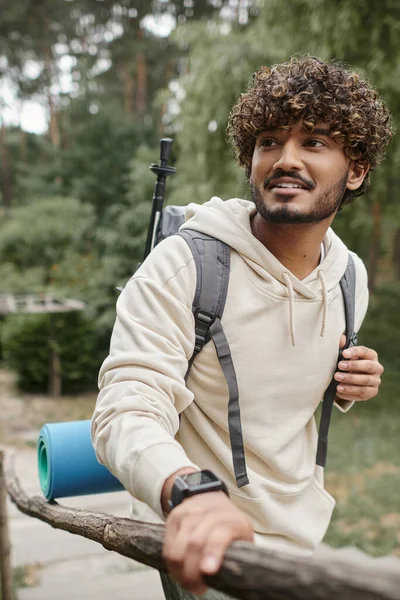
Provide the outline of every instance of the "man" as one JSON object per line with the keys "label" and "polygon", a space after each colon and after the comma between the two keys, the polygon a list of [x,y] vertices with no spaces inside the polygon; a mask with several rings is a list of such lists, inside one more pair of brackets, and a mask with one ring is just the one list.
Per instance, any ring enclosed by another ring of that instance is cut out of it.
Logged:
{"label": "man", "polygon": [[[344,351],[344,360],[337,366],[338,348],[344,345],[345,324],[342,295],[339,284],[348,263],[348,250],[329,227],[339,208],[366,190],[370,173],[381,160],[391,134],[389,113],[373,89],[360,77],[335,64],[308,57],[258,71],[248,91],[241,96],[232,111],[228,129],[239,163],[244,167],[251,186],[253,202],[235,199],[224,202],[216,197],[204,205],[189,205],[185,227],[212,235],[230,246],[231,262],[228,294],[222,320],[237,377],[247,480],[238,484],[233,468],[227,416],[228,388],[211,342],[197,355],[185,383],[185,376],[195,343],[192,304],[196,282],[196,269],[191,252],[182,237],[173,236],[158,245],[119,297],[110,354],[101,368],[99,397],[93,420],[93,440],[99,459],[119,478],[129,492],[166,520],[164,555],[172,579],[162,576],[167,598],[190,598],[174,580],[192,593],[201,594],[207,591],[202,576],[217,572],[227,547],[235,540],[247,540],[276,551],[309,556],[323,538],[335,503],[323,486],[323,469],[315,463],[317,436],[314,414],[335,372],[338,408],[346,412],[354,401],[371,399],[377,394],[383,369],[374,350],[358,346]],[[360,259],[353,254],[356,273],[356,332],[364,319],[368,302],[367,275]],[[188,485],[194,490],[204,468],[213,471],[218,491],[207,492],[207,473],[199,493],[183,500],[182,489]]]}

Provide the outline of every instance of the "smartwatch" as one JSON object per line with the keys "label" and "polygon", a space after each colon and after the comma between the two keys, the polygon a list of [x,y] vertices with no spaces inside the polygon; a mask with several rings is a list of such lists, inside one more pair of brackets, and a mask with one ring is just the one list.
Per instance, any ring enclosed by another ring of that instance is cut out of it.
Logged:
{"label": "smartwatch", "polygon": [[210,492],[223,491],[229,498],[229,494],[225,483],[222,481],[209,470],[203,470],[198,472],[177,476],[174,482],[169,502],[169,506],[171,509],[182,503],[185,499],[194,495]]}

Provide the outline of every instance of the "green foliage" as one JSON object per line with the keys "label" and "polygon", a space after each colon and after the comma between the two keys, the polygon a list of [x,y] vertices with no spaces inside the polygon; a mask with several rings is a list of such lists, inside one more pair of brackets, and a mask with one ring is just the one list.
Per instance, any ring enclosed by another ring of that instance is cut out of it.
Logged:
{"label": "green foliage", "polygon": [[[62,153],[62,178],[64,194],[79,198],[81,202],[92,207],[95,211],[97,221],[101,223],[107,223],[109,207],[125,204],[125,198],[128,191],[128,185],[131,160],[137,148],[143,139],[152,140],[152,133],[148,127],[140,126],[127,117],[115,105],[111,104],[92,116],[86,111],[86,115],[81,115],[78,124],[73,125],[70,131],[69,148]],[[73,111],[69,118],[73,118]]]}
{"label": "green foliage", "polygon": [[398,373],[400,369],[400,313],[398,309],[400,305],[400,283],[388,283],[379,287],[370,299],[369,309],[361,331],[361,339],[364,344],[375,349],[378,353],[382,364],[391,372]]}
{"label": "green foliage", "polygon": [[[87,319],[84,313],[72,312],[63,314],[45,315],[22,315],[10,316],[3,324],[1,330],[4,361],[7,366],[16,371],[20,388],[29,392],[47,392],[48,386],[50,356],[52,344],[56,344],[61,359],[61,373],[64,393],[74,393],[90,389],[95,389],[97,382],[97,374],[106,352],[104,341],[96,330],[94,322]],[[54,342],[50,338],[50,318],[54,332]]]}
{"label": "green foliage", "polygon": [[41,200],[37,200],[28,205],[15,208],[7,219],[0,224],[0,261],[12,262],[17,269],[25,269],[33,267],[43,267],[48,275],[52,266],[62,260],[65,253],[71,247],[83,251],[90,243],[91,230],[94,223],[92,207],[70,198],[46,198]]}
{"label": "green foliage", "polygon": [[151,148],[143,144],[136,151],[130,163],[130,173],[127,179],[128,191],[125,197],[125,201],[110,206],[106,214],[106,221],[107,225],[99,229],[97,238],[104,249],[103,254],[109,258],[113,257],[118,258],[119,265],[117,269],[116,276],[127,277],[131,275],[137,264],[143,257],[144,249],[150,216],[155,183],[156,179],[154,174],[148,169],[151,163],[158,162],[159,148]]}
{"label": "green foliage", "polygon": [[18,294],[41,293],[43,289],[43,283],[46,279],[46,271],[44,267],[40,266],[34,267],[27,269],[17,269],[14,264],[9,262],[5,262],[0,265],[0,294]]}
{"label": "green foliage", "polygon": [[19,150],[19,155],[15,157],[16,182],[14,187],[13,206],[17,206],[23,204],[30,204],[33,200],[40,199],[61,197],[64,193],[62,175],[62,154],[60,150],[54,147],[46,137],[32,134],[29,135],[21,131],[20,134],[22,138]]}
{"label": "green foliage", "polygon": [[368,196],[365,195],[356,199],[353,203],[344,206],[340,212],[336,216],[332,226],[334,230],[349,248],[358,254],[364,261],[368,261],[368,255],[373,225],[371,212],[368,203]]}
{"label": "green foliage", "polygon": [[130,172],[127,178],[127,185],[128,191],[123,201],[110,205],[105,213],[104,224],[97,229],[96,236],[96,246],[101,257],[97,266],[90,275],[90,280],[84,296],[89,303],[89,311],[94,314],[97,322],[97,327],[109,335],[111,326],[115,318],[115,304],[117,297],[116,287],[125,285],[142,259],[147,235],[155,181],[155,175],[149,170],[149,165],[158,160],[159,148],[153,149],[144,144],[136,150],[133,158],[129,164]]}

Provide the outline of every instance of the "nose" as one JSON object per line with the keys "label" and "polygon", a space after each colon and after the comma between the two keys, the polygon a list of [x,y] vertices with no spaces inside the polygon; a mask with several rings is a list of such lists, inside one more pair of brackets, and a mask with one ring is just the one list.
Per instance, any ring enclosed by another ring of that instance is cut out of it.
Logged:
{"label": "nose", "polygon": [[273,168],[275,170],[280,169],[286,171],[299,171],[302,169],[303,165],[300,154],[300,149],[297,145],[294,140],[288,140],[286,143],[282,144],[280,154]]}

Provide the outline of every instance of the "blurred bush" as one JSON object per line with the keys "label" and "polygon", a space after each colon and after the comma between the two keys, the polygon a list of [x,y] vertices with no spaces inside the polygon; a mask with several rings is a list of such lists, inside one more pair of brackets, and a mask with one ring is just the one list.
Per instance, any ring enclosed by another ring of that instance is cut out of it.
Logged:
{"label": "blurred bush", "polygon": [[400,283],[394,282],[383,284],[371,295],[367,315],[361,329],[359,337],[359,342],[377,351],[381,362],[387,371],[393,371],[398,372],[400,369],[400,312],[398,308],[400,305]]}
{"label": "blurred bush", "polygon": [[[75,393],[96,389],[98,371],[107,352],[107,346],[108,340],[101,339],[96,329],[94,321],[89,320],[84,313],[72,312],[50,315],[18,315],[10,317],[3,322],[1,329],[1,343],[5,365],[16,372],[19,389],[30,392],[48,392],[49,368],[52,342],[57,344],[57,349],[60,355],[61,366],[62,388],[63,393]],[[50,335],[50,318],[52,322],[53,342]]]}

